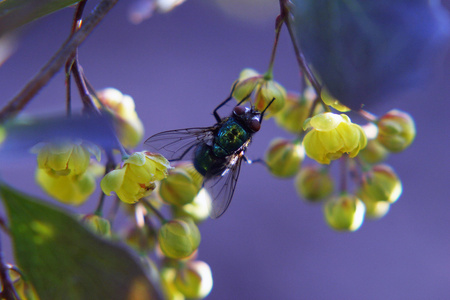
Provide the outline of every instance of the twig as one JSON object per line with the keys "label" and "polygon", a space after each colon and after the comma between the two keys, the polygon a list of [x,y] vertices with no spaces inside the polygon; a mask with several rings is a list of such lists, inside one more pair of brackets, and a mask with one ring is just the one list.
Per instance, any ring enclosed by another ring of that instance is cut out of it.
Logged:
{"label": "twig", "polygon": [[104,17],[119,0],[102,0],[96,7],[92,13],[86,18],[81,28],[68,39],[55,54],[34,77],[26,85],[0,112],[0,123],[2,123],[9,117],[15,114],[22,109],[23,109],[38,91],[57,73],[76,49],[87,37]]}

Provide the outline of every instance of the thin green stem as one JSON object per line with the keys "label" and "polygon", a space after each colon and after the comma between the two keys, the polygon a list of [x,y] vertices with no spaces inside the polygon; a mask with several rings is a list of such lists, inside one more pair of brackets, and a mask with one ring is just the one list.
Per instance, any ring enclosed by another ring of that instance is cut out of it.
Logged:
{"label": "thin green stem", "polygon": [[163,224],[168,222],[168,220],[151,204],[146,198],[140,200],[144,205],[146,208],[151,210],[160,220]]}
{"label": "thin green stem", "polygon": [[318,81],[309,67],[302,51],[300,45],[296,39],[292,28],[291,17],[289,9],[289,0],[280,0],[280,8],[281,12],[280,16],[282,16],[288,30],[289,34],[294,50],[296,58],[302,74],[304,74],[313,87],[319,100],[321,101],[324,107],[325,111],[332,111],[323,101],[321,97],[321,92],[322,88]]}
{"label": "thin green stem", "polygon": [[348,186],[347,185],[347,157],[345,154],[344,156],[340,158],[340,193],[346,193],[347,191]]}
{"label": "thin green stem", "polygon": [[[106,162],[104,175],[108,174],[114,167],[115,166],[115,162],[111,152],[108,152],[107,155],[107,162]],[[98,204],[94,213],[94,214],[98,216],[102,216],[103,207],[104,203],[105,194],[102,192],[101,192]]]}
{"label": "thin green stem", "polygon": [[273,77],[273,67],[276,55],[276,52],[278,44],[280,34],[282,26],[284,22],[283,20],[280,14],[280,16],[278,16],[276,20],[275,31],[275,38],[269,63],[268,71],[264,74],[264,78],[267,80],[271,80]]}

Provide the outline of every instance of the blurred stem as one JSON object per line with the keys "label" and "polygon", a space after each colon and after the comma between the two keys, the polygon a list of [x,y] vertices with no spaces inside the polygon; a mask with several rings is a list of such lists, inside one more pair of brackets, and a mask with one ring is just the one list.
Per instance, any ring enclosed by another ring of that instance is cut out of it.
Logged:
{"label": "blurred stem", "polygon": [[361,108],[358,112],[359,114],[369,122],[376,124],[378,119],[377,117],[369,112],[362,109]]}
{"label": "blurred stem", "polygon": [[20,299],[15,290],[13,283],[12,283],[8,274],[9,267],[8,269],[8,267],[4,262],[3,252],[1,238],[0,236],[0,279],[2,286],[2,290],[0,294],[1,298],[2,299],[9,300],[13,300]]}
{"label": "blurred stem", "polygon": [[326,112],[327,111],[331,111],[329,107],[324,103],[321,97],[321,91],[322,87],[317,80],[308,65],[301,49],[300,45],[296,39],[292,27],[291,19],[291,15],[289,10],[289,6],[290,0],[279,0],[280,6],[280,16],[283,20],[286,25],[291,39],[297,61],[301,70],[301,73],[304,74],[313,87],[316,93],[317,97],[321,102]]}
{"label": "blurred stem", "polygon": [[120,199],[116,196],[114,200],[113,206],[110,211],[107,219],[108,219],[111,225],[111,227],[116,217],[121,203]]}
{"label": "blurred stem", "polygon": [[280,15],[276,18],[275,31],[275,38],[270,60],[268,69],[266,73],[264,75],[264,79],[269,80],[273,79],[273,67],[276,55],[276,51],[278,44],[280,34],[283,23],[283,20]]}
{"label": "blurred stem", "polygon": [[141,201],[147,209],[150,209],[160,220],[163,224],[167,222],[167,218],[166,220],[164,217],[148,200],[144,198],[145,199],[141,199]]}
{"label": "blurred stem", "polygon": [[[107,162],[106,162],[104,175],[108,174],[113,168],[114,168],[115,164],[112,154],[110,151],[108,151],[107,156]],[[102,215],[103,207],[104,203],[105,193],[102,191],[100,195],[99,201],[96,209],[94,213],[96,215],[101,217]]]}
{"label": "blurred stem", "polygon": [[[77,52],[70,56],[67,60],[65,66],[65,70],[66,78],[65,76],[66,96],[66,112],[68,117],[72,116],[71,115],[71,74],[73,66],[75,61],[75,57],[77,57]],[[81,19],[87,0],[83,0],[78,3],[74,16],[71,29],[71,36],[81,27],[82,21]],[[76,52],[78,48],[77,46]]]}
{"label": "blurred stem", "polygon": [[16,114],[23,109],[41,88],[46,85],[49,80],[57,73],[66,62],[68,58],[72,56],[77,47],[81,44],[118,1],[119,0],[102,0],[96,7],[92,13],[85,19],[82,26],[72,35],[68,39],[54,55],[33,78],[25,86],[13,99],[9,101],[7,105],[2,108],[0,112],[0,124],[8,118]]}
{"label": "blurred stem", "polygon": [[340,193],[346,193],[347,191],[347,156],[345,155],[340,158]]}

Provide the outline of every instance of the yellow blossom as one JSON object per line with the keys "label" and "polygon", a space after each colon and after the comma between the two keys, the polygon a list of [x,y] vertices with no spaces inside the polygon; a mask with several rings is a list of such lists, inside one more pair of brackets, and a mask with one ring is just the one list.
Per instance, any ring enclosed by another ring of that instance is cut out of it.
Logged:
{"label": "yellow blossom", "polygon": [[118,133],[119,139],[125,148],[132,148],[138,145],[142,139],[144,134],[144,130],[143,125],[136,112],[134,100],[131,96],[122,94],[119,90],[112,88],[107,88],[97,92],[98,100],[102,103],[97,105],[100,109],[101,105],[113,114],[115,127]]}
{"label": "yellow blossom", "polygon": [[106,195],[110,195],[114,191],[122,201],[128,203],[134,203],[147,196],[152,192],[155,187],[155,181],[156,181],[166,178],[170,167],[169,162],[161,155],[144,151],[142,152],[135,152],[125,160],[114,170],[105,175],[101,182],[101,188]]}
{"label": "yellow blossom", "polygon": [[94,145],[80,141],[61,141],[53,143],[40,143],[32,148],[32,152],[37,153],[38,168],[48,171],[55,175],[65,176],[66,175],[79,175],[84,173],[87,169],[90,163],[90,156],[94,154],[98,161],[100,160],[100,149]]}
{"label": "yellow blossom", "polygon": [[90,170],[78,175],[58,175],[41,168],[37,168],[35,176],[36,180],[43,190],[53,197],[61,202],[68,204],[77,205],[84,203],[87,199],[95,190],[96,185],[95,176]]}
{"label": "yellow blossom", "polygon": [[313,127],[306,135],[303,141],[306,154],[313,159],[322,164],[329,164],[331,160],[339,159],[346,152],[350,157],[354,157],[367,145],[367,139],[363,130],[359,125],[352,123],[348,116],[344,114],[339,115],[328,112],[319,114],[306,121],[306,128]]}

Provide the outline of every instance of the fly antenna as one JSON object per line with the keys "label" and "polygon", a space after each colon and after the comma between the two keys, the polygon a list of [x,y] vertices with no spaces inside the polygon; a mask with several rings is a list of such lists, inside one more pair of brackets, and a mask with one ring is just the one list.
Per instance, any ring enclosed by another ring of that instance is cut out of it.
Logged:
{"label": "fly antenna", "polygon": [[260,123],[262,123],[263,118],[266,111],[269,107],[275,100],[275,98],[273,98],[268,104],[266,107],[261,113]]}

